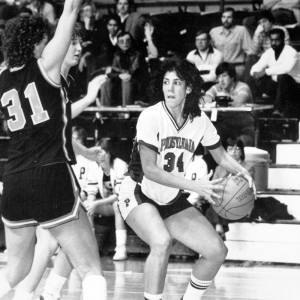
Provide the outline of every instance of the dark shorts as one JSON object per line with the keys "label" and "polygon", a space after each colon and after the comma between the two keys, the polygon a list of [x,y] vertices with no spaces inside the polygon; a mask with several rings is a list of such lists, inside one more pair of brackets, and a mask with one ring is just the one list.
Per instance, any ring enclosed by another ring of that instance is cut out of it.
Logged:
{"label": "dark shorts", "polygon": [[156,207],[161,216],[164,220],[171,216],[184,210],[191,207],[195,207],[187,200],[186,194],[181,194],[172,204],[161,205],[152,200],[142,193],[141,186],[134,181],[128,176],[126,176],[123,181],[120,188],[118,200],[119,208],[122,216],[125,220],[133,208],[144,203],[148,203]]}
{"label": "dark shorts", "polygon": [[30,169],[19,172],[3,176],[3,195],[1,203],[1,211],[3,221],[8,228],[18,228],[30,226],[40,226],[46,229],[54,227],[78,218],[79,208],[81,204],[79,196],[79,190],[77,181],[71,167],[65,163],[54,164]]}

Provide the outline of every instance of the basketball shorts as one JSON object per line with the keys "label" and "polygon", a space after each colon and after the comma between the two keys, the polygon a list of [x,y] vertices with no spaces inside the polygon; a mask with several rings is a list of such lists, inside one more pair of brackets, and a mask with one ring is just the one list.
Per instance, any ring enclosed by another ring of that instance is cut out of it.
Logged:
{"label": "basketball shorts", "polygon": [[79,195],[79,186],[72,169],[67,163],[58,163],[26,170],[21,172],[5,175],[3,178],[3,195],[1,203],[1,209],[2,219],[5,225],[10,228],[18,228],[41,225],[45,229],[49,229],[78,218],[79,210],[81,203]]}
{"label": "basketball shorts", "polygon": [[123,180],[120,188],[118,200],[119,209],[124,220],[125,220],[131,211],[136,207],[144,203],[149,203],[156,207],[161,216],[163,220],[173,215],[193,206],[187,199],[186,195],[181,194],[176,201],[171,203],[172,204],[167,204],[161,205],[157,203],[149,198],[142,192],[140,184],[134,181],[130,176],[126,176]]}

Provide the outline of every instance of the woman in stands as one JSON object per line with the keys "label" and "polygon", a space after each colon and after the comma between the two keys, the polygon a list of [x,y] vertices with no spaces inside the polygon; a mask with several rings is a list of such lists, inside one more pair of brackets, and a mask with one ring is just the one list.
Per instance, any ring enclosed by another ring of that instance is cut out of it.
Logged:
{"label": "woman in stands", "polygon": [[65,0],[64,9],[54,36],[47,44],[50,34],[50,27],[48,22],[40,16],[23,16],[10,20],[6,25],[4,40],[4,48],[7,55],[8,68],[0,74],[0,108],[7,120],[10,136],[10,151],[3,178],[4,187],[1,208],[2,218],[4,222],[8,254],[7,266],[0,271],[0,298],[20,282],[29,273],[33,261],[36,236],[36,225],[49,230],[67,254],[83,281],[83,299],[107,299],[107,288],[100,261],[96,240],[79,198],[76,181],[69,165],[75,162],[72,144],[76,146],[76,150],[84,152],[97,160],[100,149],[92,150],[83,148],[71,139],[71,128],[66,125],[72,110],[62,85],[61,74],[61,67],[70,45],[79,9],[82,0]]}
{"label": "woman in stands", "polygon": [[[224,143],[224,147],[229,155],[231,156],[247,170],[254,181],[255,171],[253,166],[245,162],[245,157],[244,144],[242,140],[236,137],[229,137]],[[211,206],[210,206],[206,212],[206,216],[208,220],[209,220],[223,240],[225,240],[225,234],[229,229],[228,225],[229,221],[221,217],[215,212]],[[230,172],[218,165],[213,175],[213,179],[223,178],[231,174]]]}
{"label": "woman in stands", "polygon": [[[92,218],[92,223],[95,214],[103,216],[115,216],[116,240],[116,252],[112,260],[123,260],[127,259],[126,243],[127,235],[126,227],[123,219],[121,216],[117,203],[117,195],[120,184],[128,168],[127,164],[116,156],[116,146],[114,142],[107,138],[102,138],[96,145],[100,146],[105,152],[105,160],[101,163],[94,163],[90,170],[88,177],[88,183],[85,189],[87,193],[87,201],[84,202],[85,207]],[[101,197],[100,200],[96,198],[98,191]]]}
{"label": "woman in stands", "polygon": [[182,299],[187,300],[198,300],[215,276],[226,257],[227,250],[222,240],[211,225],[201,213],[189,203],[185,197],[181,194],[181,190],[189,190],[205,196],[208,201],[214,203],[212,197],[220,197],[213,191],[223,188],[219,185],[220,179],[209,181],[212,172],[198,181],[189,180],[184,178],[186,168],[199,142],[209,150],[218,164],[234,174],[241,173],[249,182],[252,187],[252,179],[248,172],[235,160],[229,156],[221,145],[219,136],[208,117],[200,110],[199,101],[201,94],[201,80],[198,69],[188,61],[174,57],[167,59],[163,62],[161,71],[151,85],[153,91],[160,102],[142,112],[137,122],[137,135],[129,168],[130,176],[126,176],[121,185],[119,195],[119,206],[122,216],[139,237],[150,245],[150,252],[145,265],[145,277],[144,298],[151,300],[161,300],[162,296],[171,246],[174,238],[195,251],[201,254],[193,269],[190,282]]}

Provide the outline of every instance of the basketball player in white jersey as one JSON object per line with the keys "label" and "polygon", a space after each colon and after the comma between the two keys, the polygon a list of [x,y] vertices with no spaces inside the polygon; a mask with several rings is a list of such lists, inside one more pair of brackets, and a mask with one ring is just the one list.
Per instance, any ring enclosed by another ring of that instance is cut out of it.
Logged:
{"label": "basketball player in white jersey", "polygon": [[150,246],[150,252],[145,265],[145,276],[144,297],[148,300],[161,300],[166,276],[168,260],[172,244],[172,237],[188,247],[201,254],[192,271],[190,282],[182,300],[199,300],[217,273],[225,259],[227,253],[227,249],[222,240],[211,225],[201,213],[187,201],[181,190],[189,190],[204,196],[213,204],[212,196],[219,197],[213,190],[221,189],[220,179],[209,181],[212,172],[198,181],[189,180],[184,178],[186,168],[199,142],[210,151],[217,163],[234,174],[242,173],[252,186],[252,178],[244,168],[228,155],[222,146],[216,130],[207,116],[200,110],[199,103],[201,95],[201,78],[195,66],[188,61],[173,57],[165,60],[162,65],[161,72],[151,86],[152,90],[160,102],[148,108],[142,112],[138,120],[136,142],[133,150],[129,173],[122,182],[119,194],[119,207],[123,217],[136,234]]}

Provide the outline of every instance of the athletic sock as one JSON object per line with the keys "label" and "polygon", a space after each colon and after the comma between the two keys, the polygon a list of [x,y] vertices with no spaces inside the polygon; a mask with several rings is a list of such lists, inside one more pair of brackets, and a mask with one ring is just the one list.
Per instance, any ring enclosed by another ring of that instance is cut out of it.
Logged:
{"label": "athletic sock", "polygon": [[82,288],[83,300],[96,300],[100,299],[103,300],[107,300],[107,285],[106,280],[103,276],[99,275],[92,275],[84,278],[82,282]]}
{"label": "athletic sock", "polygon": [[124,246],[126,245],[127,235],[127,230],[116,230],[115,235],[116,233],[116,244],[117,248],[119,246]]}
{"label": "athletic sock", "polygon": [[209,285],[212,281],[204,281],[196,279],[193,275],[192,273],[191,275],[191,279],[189,283],[186,291],[183,297],[183,300],[200,300],[203,294]]}
{"label": "athletic sock", "polygon": [[29,293],[23,290],[18,288],[17,290],[16,288],[15,294],[12,300],[32,300],[34,295],[34,293]]}
{"label": "athletic sock", "polygon": [[51,295],[56,298],[58,299],[61,298],[61,292],[64,285],[67,279],[67,278],[61,276],[55,273],[52,269],[47,279],[46,283],[44,287],[44,290],[42,294],[45,298],[46,294]]}
{"label": "athletic sock", "polygon": [[1,273],[0,276],[0,298],[10,291],[12,289],[9,283],[6,278],[7,277],[4,277]]}
{"label": "athletic sock", "polygon": [[144,292],[144,296],[145,300],[162,300],[162,294],[155,295],[146,293],[147,292]]}

